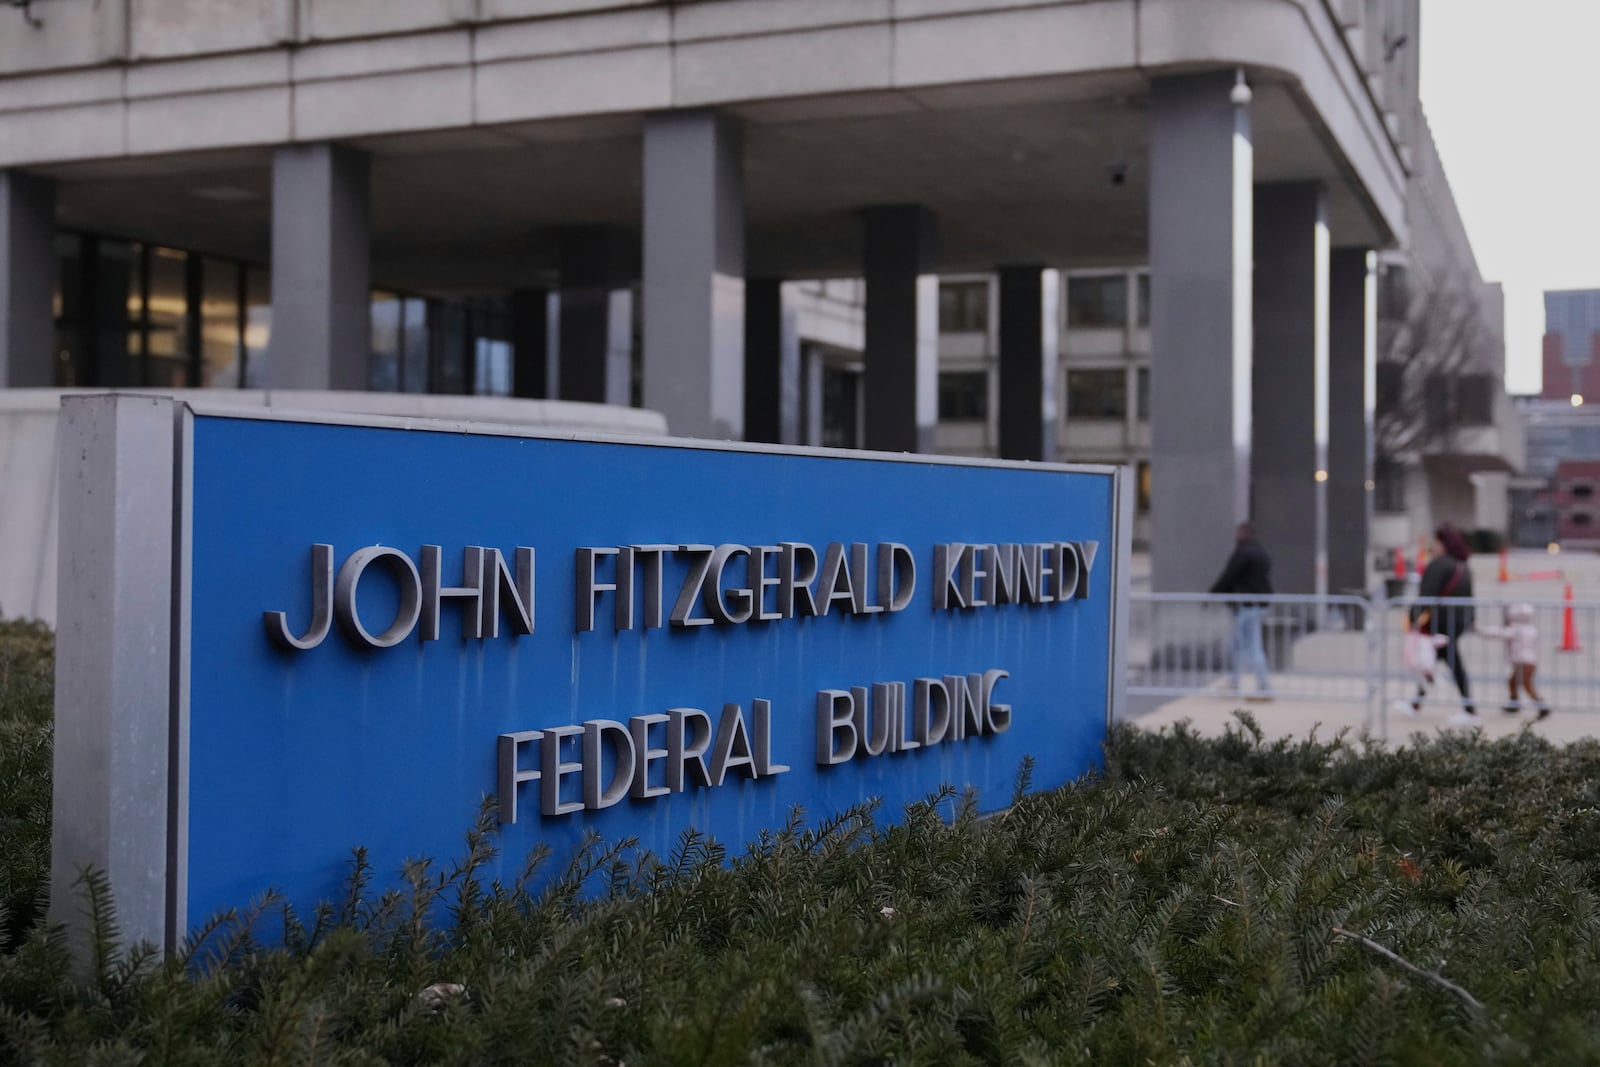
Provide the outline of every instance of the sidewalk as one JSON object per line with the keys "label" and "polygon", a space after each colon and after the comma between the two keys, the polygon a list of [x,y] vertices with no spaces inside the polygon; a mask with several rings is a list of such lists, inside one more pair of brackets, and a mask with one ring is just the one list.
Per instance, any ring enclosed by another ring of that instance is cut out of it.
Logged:
{"label": "sidewalk", "polygon": [[[1130,701],[1129,720],[1141,728],[1155,730],[1185,721],[1200,735],[1220,736],[1242,708],[1252,713],[1268,738],[1328,737],[1344,729],[1354,738],[1366,731],[1376,738],[1380,735],[1379,723],[1367,723],[1369,710],[1359,693],[1352,692],[1347,700],[1279,698],[1262,704],[1219,691],[1216,695],[1194,695],[1175,698],[1134,697]],[[1560,599],[1570,581],[1576,603],[1600,604],[1600,555],[1591,552],[1552,554],[1535,550],[1514,550],[1508,560],[1509,582],[1498,582],[1499,561],[1495,555],[1474,556],[1471,563],[1475,596],[1481,599],[1551,601]],[[1505,689],[1500,675],[1479,671],[1473,674],[1473,693],[1480,701],[1477,726],[1489,738],[1507,737],[1526,727],[1557,744],[1600,736],[1600,713],[1593,710],[1557,711],[1541,722],[1535,722],[1531,710],[1513,717],[1500,711]],[[1413,735],[1462,730],[1449,724],[1457,709],[1444,705],[1426,706],[1416,718],[1401,712],[1390,702],[1385,710],[1389,744],[1401,744]],[[1148,561],[1135,569],[1136,590],[1148,589]],[[1600,633],[1583,633],[1583,642],[1600,642]],[[1446,683],[1437,693],[1454,697],[1454,690]],[[1294,688],[1290,679],[1287,686],[1274,682],[1280,691]]]}

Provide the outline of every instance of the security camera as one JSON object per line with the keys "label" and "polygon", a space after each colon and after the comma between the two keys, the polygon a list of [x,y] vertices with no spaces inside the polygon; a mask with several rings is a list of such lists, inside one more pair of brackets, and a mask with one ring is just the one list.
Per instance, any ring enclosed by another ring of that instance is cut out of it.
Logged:
{"label": "security camera", "polygon": [[1124,162],[1115,162],[1108,165],[1106,169],[1108,180],[1113,187],[1121,187],[1125,185],[1128,179],[1129,166]]}

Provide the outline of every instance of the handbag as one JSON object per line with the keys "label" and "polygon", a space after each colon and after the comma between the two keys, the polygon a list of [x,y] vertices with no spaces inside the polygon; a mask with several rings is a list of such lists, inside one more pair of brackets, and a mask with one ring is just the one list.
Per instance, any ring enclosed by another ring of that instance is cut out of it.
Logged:
{"label": "handbag", "polygon": [[1403,652],[1403,660],[1407,669],[1425,681],[1431,681],[1432,673],[1437,662],[1437,648],[1431,635],[1419,629],[1413,629],[1406,634]]}

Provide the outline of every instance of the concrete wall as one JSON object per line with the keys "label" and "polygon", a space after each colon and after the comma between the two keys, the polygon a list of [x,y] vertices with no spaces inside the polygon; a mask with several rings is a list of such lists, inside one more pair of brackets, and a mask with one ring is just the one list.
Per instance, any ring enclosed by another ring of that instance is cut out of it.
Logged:
{"label": "concrete wall", "polygon": [[1358,29],[1339,23],[1331,0],[701,0],[396,0],[358,4],[345,0],[50,0],[34,7],[43,25],[31,28],[18,12],[0,7],[0,166],[22,166],[146,154],[327,139],[849,93],[894,93],[1031,78],[1237,65],[1277,74],[1297,86],[1394,234],[1405,233],[1405,177],[1397,134],[1385,118],[1382,91],[1357,58]]}
{"label": "concrete wall", "polygon": [[[60,397],[67,393],[105,392],[101,390],[0,389],[0,531],[0,618],[38,618],[53,624],[56,608],[58,423]],[[301,411],[334,411],[514,426],[536,432],[580,432],[654,436],[665,435],[668,427],[660,415],[644,410],[555,401],[387,393],[277,392],[250,390],[189,390],[173,394],[217,404]]]}

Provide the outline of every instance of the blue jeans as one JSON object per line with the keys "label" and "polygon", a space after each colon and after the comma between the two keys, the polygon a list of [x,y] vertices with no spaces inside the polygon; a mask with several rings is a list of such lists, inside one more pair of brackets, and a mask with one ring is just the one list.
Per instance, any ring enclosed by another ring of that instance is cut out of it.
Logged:
{"label": "blue jeans", "polygon": [[1270,688],[1267,663],[1262,636],[1262,623],[1268,609],[1263,606],[1241,606],[1236,609],[1231,648],[1231,685],[1234,690],[1239,690],[1241,670],[1246,666],[1251,667],[1256,675],[1259,690],[1266,693]]}

